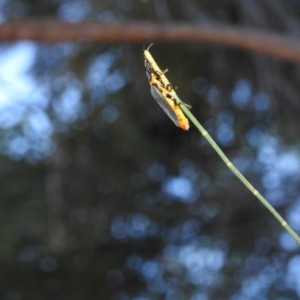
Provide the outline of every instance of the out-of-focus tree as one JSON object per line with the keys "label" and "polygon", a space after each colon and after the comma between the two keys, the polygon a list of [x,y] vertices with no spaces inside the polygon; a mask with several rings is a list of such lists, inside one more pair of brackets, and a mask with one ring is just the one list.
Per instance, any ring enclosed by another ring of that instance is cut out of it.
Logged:
{"label": "out-of-focus tree", "polygon": [[[143,63],[141,32],[131,39],[118,35],[101,40],[94,30],[101,25],[135,29],[134,24],[145,24],[140,30],[149,30],[148,43],[159,39],[150,50],[161,68],[169,68],[168,78],[178,89],[181,99],[193,106],[192,111],[241,171],[287,219],[296,231],[300,229],[299,114],[299,67],[296,61],[300,5],[295,1],[206,1],[126,0],[104,1],[5,1],[0,1],[1,40],[0,57],[1,202],[0,269],[1,287],[0,294],[3,299],[184,299],[298,299],[300,291],[300,258],[297,245],[269,213],[233,175],[194,128],[186,132],[176,128],[151,97]],[[219,35],[220,45],[207,43],[213,33],[201,42],[199,37],[177,38],[173,31],[183,23],[191,29],[214,30],[228,34],[232,32],[245,33],[244,39],[240,36],[231,44]],[[275,53],[270,45],[278,36],[292,43],[279,45]],[[261,48],[252,53],[248,37],[258,38]],[[82,38],[70,38],[71,33],[80,21],[85,28],[77,28]],[[38,30],[37,23],[45,31],[45,37]],[[61,36],[67,32],[69,36],[64,42]],[[32,41],[22,39],[31,35]]]}

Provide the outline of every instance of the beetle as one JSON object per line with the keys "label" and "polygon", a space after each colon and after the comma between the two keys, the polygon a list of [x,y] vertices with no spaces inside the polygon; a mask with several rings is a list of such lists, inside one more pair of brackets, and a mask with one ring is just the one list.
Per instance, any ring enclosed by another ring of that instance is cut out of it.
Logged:
{"label": "beetle", "polygon": [[154,44],[150,44],[147,49],[144,43],[144,64],[146,68],[146,73],[150,86],[150,90],[153,97],[160,106],[173,122],[177,126],[185,130],[189,130],[189,122],[181,110],[180,105],[182,104],[190,107],[190,106],[180,101],[179,104],[176,100],[173,95],[175,92],[176,86],[174,89],[165,76],[165,74],[168,70],[161,71],[157,65],[149,51],[150,47]]}

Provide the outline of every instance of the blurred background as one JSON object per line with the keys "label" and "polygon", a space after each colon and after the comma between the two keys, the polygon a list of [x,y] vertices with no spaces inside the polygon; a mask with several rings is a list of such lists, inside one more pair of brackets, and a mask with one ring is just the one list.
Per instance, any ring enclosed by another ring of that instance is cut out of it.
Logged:
{"label": "blurred background", "polygon": [[[300,258],[299,247],[261,203],[242,185],[193,126],[186,132],[175,126],[151,96],[143,62],[142,42],[96,43],[89,41],[49,43],[20,40],[16,42],[2,42],[0,46],[0,225],[0,298],[5,300],[38,299],[87,299],[140,300],[165,299],[169,300],[248,299],[300,299]],[[155,42],[151,52],[160,67],[169,69],[168,77],[171,83],[179,87],[178,94],[183,101],[192,105],[192,112],[216,140],[235,165],[287,220],[296,231],[300,232],[300,158],[299,154],[300,64],[230,47],[205,42]],[[111,1],[91,0],[0,0],[0,22],[5,23],[16,18],[51,18],[75,23],[86,20],[117,22],[147,21],[165,26],[170,22],[184,22],[192,26],[215,23],[300,37],[300,0],[221,0],[217,1],[203,0],[115,0]]]}

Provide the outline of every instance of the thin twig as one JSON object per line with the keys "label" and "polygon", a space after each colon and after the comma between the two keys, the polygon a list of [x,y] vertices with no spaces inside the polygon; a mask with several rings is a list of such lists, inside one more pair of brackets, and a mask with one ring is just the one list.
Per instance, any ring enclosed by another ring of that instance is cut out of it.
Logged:
{"label": "thin twig", "polygon": [[83,41],[100,42],[142,42],[146,36],[147,40],[156,41],[179,41],[202,42],[216,43],[221,45],[225,45],[262,53],[280,58],[295,61],[300,61],[300,43],[299,38],[295,37],[268,31],[258,30],[248,28],[235,27],[219,24],[184,24],[174,23],[158,24],[141,22],[129,23],[106,23],[98,21],[86,21],[78,23],[69,23],[58,20],[19,19],[0,24],[0,41],[13,41],[25,39],[43,42],[49,42],[53,43],[66,41],[77,42]]}

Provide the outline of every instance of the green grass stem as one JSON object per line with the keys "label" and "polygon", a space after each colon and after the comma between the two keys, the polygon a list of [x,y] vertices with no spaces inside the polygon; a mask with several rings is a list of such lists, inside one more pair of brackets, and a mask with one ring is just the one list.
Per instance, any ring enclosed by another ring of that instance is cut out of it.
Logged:
{"label": "green grass stem", "polygon": [[[200,123],[197,120],[187,107],[184,104],[177,95],[174,89],[169,92],[169,93],[180,107],[181,109],[188,118],[196,127],[206,139],[215,150],[227,166],[240,180],[253,194],[273,215],[279,222],[283,226],[285,230],[291,234],[291,235],[297,242],[300,246],[300,239],[297,234],[281,216],[275,209],[250,183],[238,170],[230,161],[213,139]],[[147,59],[154,71],[155,71],[159,74],[162,81],[165,86],[168,86],[170,83],[166,77],[164,71],[163,73],[156,63],[149,51],[150,45],[144,52],[145,59]]]}
{"label": "green grass stem", "polygon": [[[268,201],[268,200],[261,195],[250,183],[238,170],[230,161],[217,144],[209,134],[193,115],[188,108],[181,104],[180,107],[184,113],[188,118],[196,127],[206,139],[215,150],[227,166],[240,180],[253,194],[273,215],[285,229],[287,231],[288,231],[297,242],[300,246],[300,239],[296,232],[294,231],[284,219],[275,209]],[[180,100],[178,97],[177,101],[179,102]]]}

